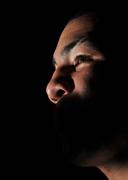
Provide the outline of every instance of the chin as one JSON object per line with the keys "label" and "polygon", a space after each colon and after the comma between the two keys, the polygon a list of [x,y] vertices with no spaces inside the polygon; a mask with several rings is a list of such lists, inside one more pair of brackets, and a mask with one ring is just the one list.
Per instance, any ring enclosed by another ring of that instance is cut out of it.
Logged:
{"label": "chin", "polygon": [[61,147],[65,157],[69,161],[79,165],[83,165],[87,166],[95,164],[96,160],[98,162],[96,158],[98,153],[104,150],[105,149],[109,149],[113,143],[116,132],[118,132],[118,128],[111,126],[110,127],[109,121],[111,120],[111,116],[108,112],[107,108],[105,108],[103,104],[93,102],[88,99],[84,100],[82,99],[78,96],[70,95],[71,96],[66,96],[59,101],[56,106],[55,115],[55,125],[57,133],[60,138]]}

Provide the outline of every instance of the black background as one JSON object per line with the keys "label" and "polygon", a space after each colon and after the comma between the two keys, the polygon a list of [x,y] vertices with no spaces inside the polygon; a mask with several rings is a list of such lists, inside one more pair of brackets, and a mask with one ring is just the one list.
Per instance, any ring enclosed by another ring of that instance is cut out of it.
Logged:
{"label": "black background", "polygon": [[1,96],[2,101],[1,112],[1,131],[0,142],[1,150],[0,157],[1,169],[0,178],[22,178],[61,179],[87,179],[91,180],[96,179],[105,179],[99,171],[94,168],[86,168],[76,167],[66,161],[63,156],[59,142],[54,130],[52,118],[54,107],[48,100],[45,91],[46,85],[51,76],[53,68],[51,67],[52,54],[56,45],[60,33],[68,19],[82,7],[85,2],[78,5],[78,2],[74,3],[69,6],[69,2],[47,3],[31,2],[7,3],[1,6],[1,12],[2,22],[1,26],[2,32],[1,34],[2,38],[2,57],[1,61],[2,65],[1,74],[2,79],[1,88],[2,91]]}

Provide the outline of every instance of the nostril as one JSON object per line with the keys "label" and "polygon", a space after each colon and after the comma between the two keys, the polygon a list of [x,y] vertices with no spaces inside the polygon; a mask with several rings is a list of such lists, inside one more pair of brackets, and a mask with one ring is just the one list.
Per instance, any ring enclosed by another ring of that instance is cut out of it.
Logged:
{"label": "nostril", "polygon": [[61,89],[57,91],[55,96],[49,97],[49,98],[52,102],[56,104],[58,101],[59,100],[60,100],[63,95],[66,94],[64,90]]}
{"label": "nostril", "polygon": [[62,97],[65,93],[65,91],[61,89],[57,91],[57,97]]}

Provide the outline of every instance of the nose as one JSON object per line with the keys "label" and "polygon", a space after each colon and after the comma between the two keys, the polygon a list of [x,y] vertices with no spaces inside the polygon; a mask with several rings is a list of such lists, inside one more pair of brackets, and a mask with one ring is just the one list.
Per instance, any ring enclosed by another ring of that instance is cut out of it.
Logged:
{"label": "nose", "polygon": [[47,86],[46,90],[48,97],[50,100],[51,101],[56,104],[63,96],[67,95],[72,92],[74,88],[74,84],[73,80],[71,76],[72,68],[61,68],[59,69],[58,69],[54,72],[52,77],[50,81]]}

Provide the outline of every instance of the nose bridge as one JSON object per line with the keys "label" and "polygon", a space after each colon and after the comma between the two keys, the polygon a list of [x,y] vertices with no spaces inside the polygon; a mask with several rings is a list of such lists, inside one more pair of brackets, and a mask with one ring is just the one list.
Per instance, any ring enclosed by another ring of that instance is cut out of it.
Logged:
{"label": "nose bridge", "polygon": [[74,67],[72,66],[62,66],[58,68],[57,68],[54,73],[52,77],[52,79],[59,78],[60,77],[71,76],[71,74],[74,70]]}
{"label": "nose bridge", "polygon": [[64,77],[65,75],[65,73],[62,67],[58,68],[57,68],[53,74],[51,80],[52,81],[57,81],[60,77]]}

